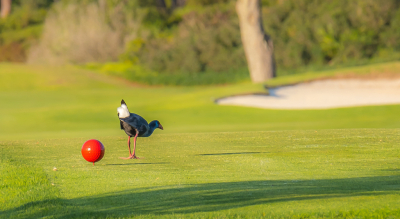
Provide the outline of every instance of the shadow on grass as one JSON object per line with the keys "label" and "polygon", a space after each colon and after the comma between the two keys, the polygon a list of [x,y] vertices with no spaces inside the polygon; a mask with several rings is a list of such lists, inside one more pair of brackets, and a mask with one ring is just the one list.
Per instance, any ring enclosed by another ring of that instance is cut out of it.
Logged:
{"label": "shadow on grass", "polygon": [[204,154],[199,154],[199,156],[214,156],[229,155],[242,155],[251,154],[255,154],[266,153],[264,152],[236,152],[232,153],[220,153]]}
{"label": "shadow on grass", "polygon": [[187,185],[172,187],[153,187],[121,191],[116,193],[108,193],[95,196],[70,199],[56,199],[29,203],[0,213],[0,218],[9,218],[13,217],[24,218],[36,218],[50,215],[55,218],[93,217],[97,218],[137,216],[150,214],[154,215],[177,214],[200,212],[208,212],[254,205],[283,202],[337,198],[343,197],[376,196],[390,194],[400,191],[400,175],[384,176],[338,179],[307,180],[301,181],[279,181],[273,180],[218,183]]}
{"label": "shadow on grass", "polygon": [[392,172],[390,171],[396,172],[400,172],[400,169],[384,169],[381,171],[389,171]]}
{"label": "shadow on grass", "polygon": [[166,164],[169,162],[160,162],[156,163],[130,163],[114,164],[104,164],[108,166],[108,165],[112,166],[116,166],[131,165],[155,165],[162,164]]}

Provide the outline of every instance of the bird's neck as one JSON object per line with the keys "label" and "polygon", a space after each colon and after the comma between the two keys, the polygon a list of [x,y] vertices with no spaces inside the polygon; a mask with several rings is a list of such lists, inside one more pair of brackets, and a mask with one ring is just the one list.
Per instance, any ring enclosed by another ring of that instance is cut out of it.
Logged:
{"label": "bird's neck", "polygon": [[157,127],[156,121],[153,121],[149,123],[149,128],[148,132],[142,137],[149,137],[154,131],[158,126]]}

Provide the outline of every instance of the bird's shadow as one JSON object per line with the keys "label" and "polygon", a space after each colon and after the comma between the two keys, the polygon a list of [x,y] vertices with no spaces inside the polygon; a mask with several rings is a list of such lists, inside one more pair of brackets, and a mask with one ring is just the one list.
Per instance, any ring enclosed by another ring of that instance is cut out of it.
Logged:
{"label": "bird's shadow", "polygon": [[388,169],[384,169],[381,171],[387,171],[400,172],[400,169],[396,168],[390,168]]}
{"label": "bird's shadow", "polygon": [[107,165],[116,166],[131,165],[157,165],[164,164],[168,164],[168,162],[158,162],[156,163],[129,163],[113,164],[104,164]]}
{"label": "bird's shadow", "polygon": [[197,155],[200,156],[214,156],[229,155],[242,155],[251,154],[255,154],[266,153],[264,152],[235,152],[231,153],[218,153],[202,154]]}

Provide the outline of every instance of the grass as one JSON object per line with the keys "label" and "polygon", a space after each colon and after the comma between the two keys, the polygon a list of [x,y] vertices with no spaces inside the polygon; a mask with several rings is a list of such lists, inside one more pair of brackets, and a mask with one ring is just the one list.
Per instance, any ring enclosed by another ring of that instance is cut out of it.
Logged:
{"label": "grass", "polygon": [[[82,67],[107,75],[120,77],[138,83],[150,85],[174,85],[183,86],[206,85],[215,85],[241,83],[250,82],[249,74],[247,69],[237,69],[218,73],[209,71],[201,73],[197,73],[187,74],[188,73],[162,74],[152,72],[139,65],[133,65],[129,63],[111,63],[101,64],[91,63]],[[399,68],[400,70],[400,61],[390,62],[364,63],[358,66],[341,66],[336,68],[328,66],[328,67],[321,69],[309,67],[295,73],[287,74],[278,72],[278,77],[269,80],[265,85],[268,87],[275,87],[279,86],[290,85],[317,80],[333,78],[375,78],[382,77],[387,78],[400,77]]]}
{"label": "grass", "polygon": [[[399,156],[400,126],[399,105],[344,108],[325,110],[272,110],[216,105],[212,102],[216,98],[234,93],[257,92],[262,91],[262,86],[246,83],[222,86],[173,87],[150,87],[133,85],[123,80],[72,67],[49,67],[8,64],[0,64],[0,218],[188,218],[400,218],[400,183]],[[118,159],[128,154],[125,134],[119,128],[116,109],[123,97],[131,110],[149,120],[158,119],[164,127],[164,131],[158,130],[151,138],[138,138],[137,155],[146,159],[130,161]],[[88,138],[96,138],[104,143],[106,150],[104,158],[94,166],[83,159],[80,153],[81,146]]]}
{"label": "grass", "polygon": [[124,63],[119,62],[115,63],[105,63],[107,64],[90,63],[81,67],[89,69],[108,75],[120,77],[138,83],[150,85],[164,85],[183,86],[206,85],[230,84],[242,82],[250,81],[249,74],[247,68],[233,69],[223,72],[217,72],[209,71],[193,73],[182,72],[168,73],[159,73],[149,70],[142,66],[129,63]]}
{"label": "grass", "polygon": [[[126,139],[121,137],[104,137],[100,139],[106,146],[106,157],[94,166],[82,159],[79,150],[84,139],[45,140],[33,141],[8,141],[2,154],[12,154],[15,162],[34,163],[29,168],[26,164],[15,168],[16,175],[22,175],[19,180],[28,181],[35,177],[39,178],[34,184],[37,191],[48,199],[39,198],[32,202],[32,194],[17,190],[17,196],[6,195],[5,210],[0,215],[5,218],[13,217],[26,218],[46,216],[50,215],[56,218],[71,217],[89,217],[112,218],[136,216],[146,217],[220,217],[238,215],[242,217],[290,217],[298,215],[312,215],[327,216],[334,214],[365,215],[367,218],[377,212],[399,217],[399,155],[397,143],[400,139],[400,130],[360,130],[356,130],[288,131],[265,132],[181,134],[156,135],[146,139],[139,139],[138,155],[146,159],[135,161],[125,161],[117,158],[127,155]],[[20,188],[23,184],[9,187]],[[53,167],[57,167],[59,171],[52,171]],[[47,189],[54,193],[49,195]]]}
{"label": "grass", "polygon": [[339,69],[331,69],[320,71],[309,71],[302,73],[283,76],[275,78],[267,82],[266,85],[270,87],[274,87],[279,86],[299,83],[330,78],[368,78],[370,79],[382,77],[387,78],[400,77],[400,61],[394,62],[379,63],[360,66],[344,67]]}

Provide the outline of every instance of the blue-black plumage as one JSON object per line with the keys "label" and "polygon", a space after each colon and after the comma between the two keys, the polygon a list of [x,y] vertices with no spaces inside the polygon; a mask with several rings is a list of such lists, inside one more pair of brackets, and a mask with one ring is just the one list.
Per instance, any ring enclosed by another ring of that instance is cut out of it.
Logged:
{"label": "blue-black plumage", "polygon": [[[163,130],[162,126],[158,120],[153,121],[148,124],[146,120],[142,117],[134,113],[130,113],[124,100],[121,100],[121,106],[117,108],[118,116],[120,120],[120,128],[125,131],[128,136],[128,144],[130,156],[122,159],[137,159],[135,153],[136,145],[136,141],[137,137],[147,137],[151,136],[155,129],[159,128]],[[134,146],[133,153],[131,153],[130,144],[130,138],[134,136]]]}

